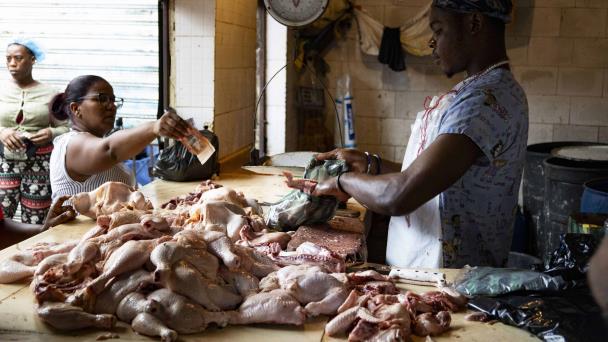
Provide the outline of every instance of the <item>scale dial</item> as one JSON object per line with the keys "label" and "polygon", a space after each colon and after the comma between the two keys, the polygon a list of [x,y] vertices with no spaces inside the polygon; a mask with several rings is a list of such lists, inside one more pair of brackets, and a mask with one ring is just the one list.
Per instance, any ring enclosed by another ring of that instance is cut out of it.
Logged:
{"label": "scale dial", "polygon": [[274,19],[287,26],[293,27],[304,26],[311,23],[320,17],[327,7],[329,0],[264,0],[265,5],[267,10]]}

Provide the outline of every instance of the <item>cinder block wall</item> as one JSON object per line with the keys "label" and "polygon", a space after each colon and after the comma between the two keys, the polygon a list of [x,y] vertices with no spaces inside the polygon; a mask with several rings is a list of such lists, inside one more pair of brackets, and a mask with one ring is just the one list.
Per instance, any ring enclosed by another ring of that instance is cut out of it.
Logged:
{"label": "cinder block wall", "polygon": [[[530,122],[529,143],[563,140],[608,141],[608,0],[514,0],[516,7],[514,22],[508,26],[508,53],[511,60],[514,74],[526,91],[530,108]],[[338,42],[325,56],[332,69],[328,76],[331,87],[335,89],[335,80],[342,73],[349,71],[353,80],[358,148],[380,154],[385,158],[401,162],[410,132],[410,127],[417,112],[421,110],[425,97],[445,91],[462,79],[463,74],[447,79],[432,62],[430,58],[406,57],[407,70],[399,73],[392,71],[372,57],[362,54],[358,46],[357,28],[353,25],[346,40]],[[357,0],[372,16],[387,26],[399,26],[431,0]]]}

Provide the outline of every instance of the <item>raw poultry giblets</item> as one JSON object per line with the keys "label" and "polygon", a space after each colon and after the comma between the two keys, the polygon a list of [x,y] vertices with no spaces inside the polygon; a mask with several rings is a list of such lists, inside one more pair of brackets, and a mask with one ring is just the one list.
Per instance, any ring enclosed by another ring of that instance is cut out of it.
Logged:
{"label": "raw poultry giblets", "polygon": [[201,332],[211,325],[219,326],[264,323],[303,325],[308,317],[338,314],[327,324],[326,331],[330,336],[349,334],[349,340],[407,340],[411,334],[434,335],[449,329],[451,311],[459,310],[467,302],[457,293],[446,289],[421,295],[400,292],[391,280],[373,271],[346,274],[343,256],[309,242],[302,242],[294,251],[285,251],[292,234],[270,230],[265,224],[260,208],[255,201],[234,190],[206,181],[188,195],[174,198],[156,210],[141,193],[121,183],[106,183],[94,191],[73,196],[72,202],[78,212],[97,221],[80,240],[61,243],[41,243],[0,262],[0,283],[10,283],[30,278],[38,315],[43,321],[58,329],[67,330],[86,328],[111,329],[118,320],[130,324],[133,330],[141,334],[160,337],[164,341],[175,341],[178,335]]}

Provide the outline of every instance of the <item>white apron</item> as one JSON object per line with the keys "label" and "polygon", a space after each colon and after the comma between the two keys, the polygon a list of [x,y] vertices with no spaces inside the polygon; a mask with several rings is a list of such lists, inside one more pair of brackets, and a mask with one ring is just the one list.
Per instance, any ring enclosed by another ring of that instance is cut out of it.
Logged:
{"label": "white apron", "polygon": [[[389,226],[386,255],[386,262],[390,265],[411,268],[439,268],[443,266],[442,239],[442,231],[439,207],[439,194],[406,216],[395,216],[391,218]],[[436,139],[441,117],[455,97],[455,92],[451,92],[440,97],[433,97],[427,110],[419,112],[415,121],[411,128],[411,134],[407,146],[402,166],[402,171],[409,167],[411,163],[415,160],[422,150],[426,149]]]}

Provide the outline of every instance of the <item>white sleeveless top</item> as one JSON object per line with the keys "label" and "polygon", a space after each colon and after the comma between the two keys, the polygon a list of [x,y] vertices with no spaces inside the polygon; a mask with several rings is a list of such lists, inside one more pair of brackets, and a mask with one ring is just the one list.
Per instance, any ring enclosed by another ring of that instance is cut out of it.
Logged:
{"label": "white sleeveless top", "polygon": [[131,175],[127,172],[121,163],[115,165],[114,167],[91,176],[83,182],[76,181],[71,178],[66,171],[65,162],[67,147],[72,137],[78,134],[82,134],[82,132],[71,131],[55,138],[53,142],[54,146],[50,159],[50,177],[53,202],[57,198],[64,195],[74,195],[83,192],[88,192],[97,188],[101,185],[109,181],[121,182],[129,185],[133,185],[132,179]]}

